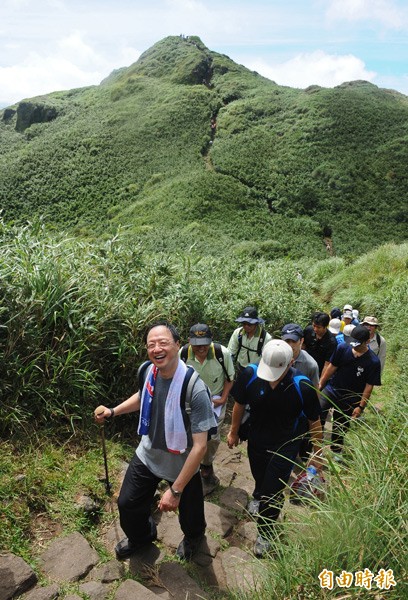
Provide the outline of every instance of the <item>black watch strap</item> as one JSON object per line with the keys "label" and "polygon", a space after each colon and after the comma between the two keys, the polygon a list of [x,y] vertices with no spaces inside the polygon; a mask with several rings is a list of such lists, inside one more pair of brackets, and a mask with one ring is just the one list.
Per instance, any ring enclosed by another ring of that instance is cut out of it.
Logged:
{"label": "black watch strap", "polygon": [[181,496],[182,492],[180,491],[175,490],[172,485],[171,487],[170,485],[170,490],[173,496],[177,498],[179,498]]}

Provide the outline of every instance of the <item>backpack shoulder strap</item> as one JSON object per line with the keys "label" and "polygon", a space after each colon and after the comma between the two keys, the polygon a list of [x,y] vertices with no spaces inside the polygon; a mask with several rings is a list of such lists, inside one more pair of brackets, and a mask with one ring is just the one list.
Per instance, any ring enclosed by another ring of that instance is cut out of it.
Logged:
{"label": "backpack shoulder strap", "polygon": [[185,363],[187,362],[188,356],[188,352],[189,344],[185,344],[181,349],[180,356],[181,360]]}
{"label": "backpack shoulder strap", "polygon": [[293,376],[293,382],[301,399],[302,405],[302,409],[304,402],[302,392],[301,393],[300,381],[305,380],[311,382],[309,378],[307,376],[300,374],[301,375],[297,375]]}
{"label": "backpack shoulder strap", "polygon": [[376,339],[378,347],[378,349],[380,348],[381,344],[381,337],[377,330],[376,332]]}
{"label": "backpack shoulder strap", "polygon": [[306,376],[301,374],[293,376],[293,382],[296,388],[298,394],[301,400],[301,404],[302,408],[300,413],[298,417],[296,418],[295,422],[294,431],[295,429],[296,431],[299,420],[300,417],[305,416],[303,409],[304,405],[304,401],[300,385],[300,382],[303,380],[309,381],[312,386],[310,379]]}
{"label": "backpack shoulder strap", "polygon": [[253,382],[257,377],[258,364],[251,363],[247,365],[247,367],[251,367],[253,371],[253,373],[249,381],[246,386],[247,389]]}
{"label": "backpack shoulder strap", "polygon": [[266,333],[266,332],[263,326],[261,329],[260,336],[258,341],[257,352],[258,356],[261,356],[262,353],[262,349],[265,341]]}
{"label": "backpack shoulder strap", "polygon": [[243,332],[243,328],[241,327],[238,333],[238,348],[236,353],[236,357],[237,357],[242,347],[242,340]]}
{"label": "backpack shoulder strap", "polygon": [[138,387],[140,392],[143,388],[144,382],[146,372],[148,368],[152,363],[150,360],[143,362],[139,367],[137,373]]}
{"label": "backpack shoulder strap", "polygon": [[224,356],[222,351],[221,344],[214,342],[213,345],[215,358],[220,364],[223,370],[225,376],[228,382],[232,381],[231,380],[228,374],[227,370],[225,366]]}
{"label": "backpack shoulder strap", "polygon": [[192,392],[195,384],[199,376],[198,372],[191,366],[187,366],[187,369],[182,386],[180,397],[180,404],[182,411],[189,415],[191,414],[191,404]]}

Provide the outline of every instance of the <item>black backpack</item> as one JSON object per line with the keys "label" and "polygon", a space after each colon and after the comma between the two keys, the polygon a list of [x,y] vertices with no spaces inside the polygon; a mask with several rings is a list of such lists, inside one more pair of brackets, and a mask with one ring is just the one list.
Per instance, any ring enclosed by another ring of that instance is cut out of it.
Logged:
{"label": "black backpack", "polygon": [[[187,366],[187,370],[184,379],[180,396],[180,405],[182,412],[184,424],[187,432],[190,426],[191,402],[192,392],[199,375],[192,366]],[[141,392],[144,385],[146,370],[153,363],[150,361],[146,361],[140,365],[137,373],[139,390]],[[212,427],[208,432],[208,439],[217,432],[217,427]]]}
{"label": "black backpack", "polygon": [[[262,353],[262,349],[265,341],[266,333],[266,332],[263,326],[261,330],[256,351],[259,357]],[[243,329],[242,327],[238,335],[238,348],[236,356],[238,356],[241,349],[243,346],[243,348],[253,352],[254,350],[243,345],[242,340],[243,333]]]}
{"label": "black backpack", "polygon": [[[226,378],[229,383],[231,380],[226,369],[221,344],[214,342],[212,345],[214,349],[214,355],[216,359],[220,364],[222,368]],[[183,362],[186,363],[188,359],[188,352],[189,344],[185,344],[181,350],[180,357]]]}

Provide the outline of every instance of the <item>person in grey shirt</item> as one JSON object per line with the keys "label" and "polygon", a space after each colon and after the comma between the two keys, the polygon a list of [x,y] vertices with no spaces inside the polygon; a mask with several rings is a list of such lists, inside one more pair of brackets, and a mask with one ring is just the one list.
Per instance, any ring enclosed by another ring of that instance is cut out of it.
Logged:
{"label": "person in grey shirt", "polygon": [[[208,389],[194,370],[190,380],[197,375],[190,393],[188,385],[183,409],[181,403],[185,378],[189,368],[179,359],[180,337],[174,326],[168,322],[160,321],[149,326],[145,335],[146,347],[149,361],[144,372],[144,378],[140,373],[142,388],[113,409],[102,405],[95,410],[95,418],[98,423],[103,423],[104,419],[140,410],[138,433],[141,437],[141,441],[127,469],[118,500],[120,523],[126,537],[117,544],[115,550],[118,559],[126,559],[157,538],[156,525],[151,516],[151,507],[157,487],[163,479],[169,484],[161,497],[158,507],[161,512],[177,511],[184,536],[177,549],[176,556],[189,561],[202,542],[206,528],[203,492],[199,468],[207,447],[208,431],[217,426]],[[187,423],[184,418],[183,410],[186,414]],[[190,410],[187,415],[187,402]]]}
{"label": "person in grey shirt", "polygon": [[291,346],[293,351],[294,361],[292,366],[308,377],[316,388],[318,388],[319,378],[319,369],[316,360],[304,350],[302,350],[303,338],[303,330],[298,324],[290,323],[283,326],[281,333],[281,338]]}
{"label": "person in grey shirt", "polygon": [[[304,338],[303,330],[300,325],[293,323],[285,324],[281,331],[281,338],[290,345],[293,351],[294,361],[292,366],[310,379],[314,387],[318,390],[319,380],[319,366],[315,359],[306,351],[302,349]],[[307,461],[312,448],[312,446],[305,421],[305,434],[302,440],[299,450],[299,457],[301,461]]]}

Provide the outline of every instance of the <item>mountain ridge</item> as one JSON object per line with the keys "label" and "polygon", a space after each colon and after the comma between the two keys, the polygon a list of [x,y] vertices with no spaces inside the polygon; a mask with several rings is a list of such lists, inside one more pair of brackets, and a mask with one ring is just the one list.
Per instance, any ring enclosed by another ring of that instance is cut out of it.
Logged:
{"label": "mountain ridge", "polygon": [[[326,254],[323,238],[332,235],[335,251],[340,254],[362,252],[381,242],[406,240],[405,198],[408,191],[408,97],[391,90],[383,90],[366,81],[346,82],[332,89],[310,86],[304,90],[281,86],[207,48],[197,36],[171,36],[156,43],[131,66],[114,71],[98,85],[27,99],[0,112],[0,196],[6,220],[22,220],[41,215],[54,226],[70,229],[79,234],[98,236],[122,226],[145,242],[146,246],[163,250],[194,244],[199,252],[208,252],[208,246],[256,256],[299,256],[299,241],[305,254],[321,258]],[[203,240],[190,239],[198,223]]]}

